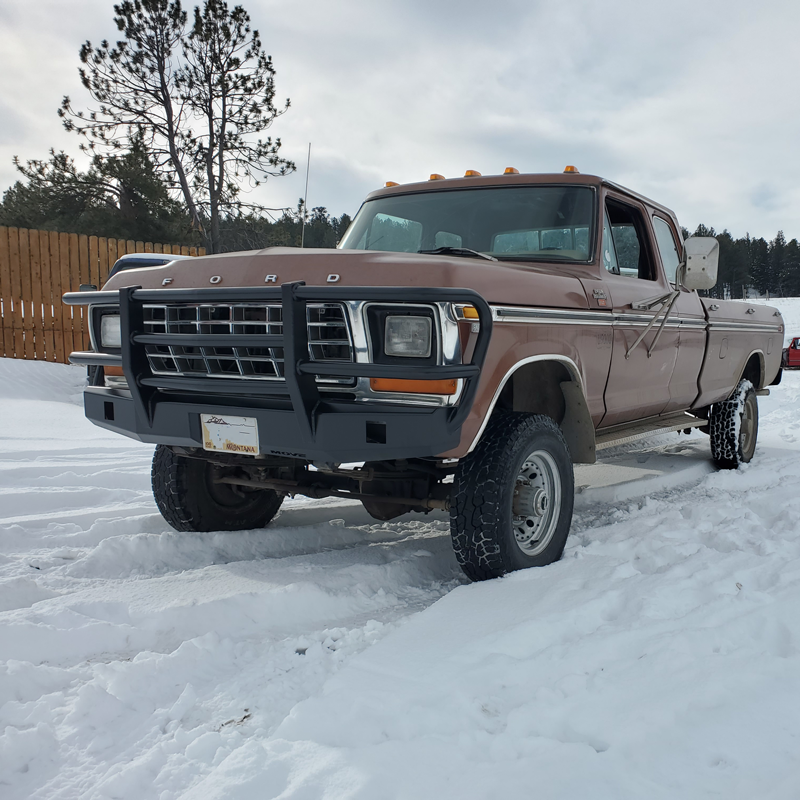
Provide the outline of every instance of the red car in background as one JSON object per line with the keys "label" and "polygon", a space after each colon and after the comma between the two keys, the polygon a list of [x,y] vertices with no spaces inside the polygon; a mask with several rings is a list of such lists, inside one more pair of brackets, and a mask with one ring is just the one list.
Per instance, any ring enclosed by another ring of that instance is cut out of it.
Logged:
{"label": "red car in background", "polygon": [[782,365],[784,369],[800,369],[800,337],[794,337],[787,347],[783,349]]}

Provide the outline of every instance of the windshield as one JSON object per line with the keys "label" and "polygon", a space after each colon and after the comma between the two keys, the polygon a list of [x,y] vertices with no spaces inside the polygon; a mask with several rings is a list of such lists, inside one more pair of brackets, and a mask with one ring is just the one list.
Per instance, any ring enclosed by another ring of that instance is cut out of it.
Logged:
{"label": "windshield", "polygon": [[339,246],[344,249],[402,252],[424,252],[444,248],[458,248],[477,251],[502,260],[554,260],[586,261],[590,259],[593,239],[594,192],[590,187],[537,185],[445,190],[377,198],[363,205]]}

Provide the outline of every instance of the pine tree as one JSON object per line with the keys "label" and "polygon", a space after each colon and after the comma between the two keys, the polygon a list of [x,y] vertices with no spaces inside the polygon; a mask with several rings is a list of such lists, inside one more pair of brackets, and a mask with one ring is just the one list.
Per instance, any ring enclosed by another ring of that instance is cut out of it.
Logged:
{"label": "pine tree", "polygon": [[749,271],[753,283],[760,294],[765,294],[771,290],[772,282],[769,246],[763,238],[750,239],[749,258]]}
{"label": "pine tree", "polygon": [[190,221],[177,202],[170,197],[167,187],[161,179],[140,137],[135,134],[128,151],[105,157],[95,155],[87,172],[81,172],[67,153],[51,151],[48,161],[31,160],[23,164],[16,158],[15,163],[27,182],[19,181],[5,192],[0,209],[0,224],[48,230],[56,230],[135,240],[180,243],[194,243]]}
{"label": "pine tree", "polygon": [[784,265],[786,245],[786,241],[783,231],[779,231],[774,239],[770,244],[769,252],[770,268],[770,292],[784,296],[783,280],[784,274]]}
{"label": "pine tree", "polygon": [[279,157],[280,139],[258,138],[289,105],[288,99],[282,108],[275,107],[274,66],[262,48],[258,31],[251,28],[249,14],[239,5],[230,10],[223,0],[208,0],[195,9],[191,27],[179,0],[125,0],[114,7],[114,22],[123,37],[112,46],[107,40],[94,48],[89,40],[80,48],[81,80],[96,106],[87,111],[76,108],[69,97],[64,97],[59,113],[66,129],[83,136],[83,148],[92,153],[113,153],[125,148],[137,132],[149,152],[158,171],[183,202],[194,225],[205,234],[207,250],[214,253],[220,246],[220,216],[264,209],[256,203],[245,203],[241,197],[241,181],[257,185],[271,175],[282,175],[292,171],[295,164]]}
{"label": "pine tree", "polygon": [[783,271],[781,283],[785,292],[786,296],[795,297],[800,297],[800,245],[796,239],[793,239],[785,245],[783,264]]}

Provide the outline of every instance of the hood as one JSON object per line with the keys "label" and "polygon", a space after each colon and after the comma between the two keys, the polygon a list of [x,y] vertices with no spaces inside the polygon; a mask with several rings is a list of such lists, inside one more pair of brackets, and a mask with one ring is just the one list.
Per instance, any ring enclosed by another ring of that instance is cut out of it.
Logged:
{"label": "hood", "polygon": [[307,285],[421,287],[430,286],[474,289],[490,303],[554,307],[587,308],[587,300],[574,266],[562,264],[520,264],[465,257],[389,252],[327,249],[269,248],[264,250],[221,254],[188,259],[162,266],[127,270],[114,276],[103,288],[108,291],[134,285],[146,288],[191,288],[271,286],[302,279]]}

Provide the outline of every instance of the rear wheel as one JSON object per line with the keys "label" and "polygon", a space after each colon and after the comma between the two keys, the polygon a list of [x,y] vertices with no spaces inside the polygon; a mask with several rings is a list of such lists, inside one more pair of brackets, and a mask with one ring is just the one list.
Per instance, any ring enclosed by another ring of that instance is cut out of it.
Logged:
{"label": "rear wheel", "polygon": [[265,527],[281,507],[284,496],[270,489],[252,489],[216,482],[223,470],[207,461],[178,455],[165,445],[158,445],[154,454],[151,473],[151,480],[154,497],[164,519],[176,530],[196,532],[245,530]]}
{"label": "rear wheel", "polygon": [[571,460],[563,435],[554,421],[546,416],[496,412],[475,451],[460,462],[455,478],[451,506],[451,533],[456,556],[466,575],[475,581],[494,578],[515,570],[550,564],[561,557],[571,523],[574,494],[574,483]]}
{"label": "rear wheel", "polygon": [[754,455],[758,432],[758,406],[756,392],[751,382],[743,379],[739,383],[731,399],[712,405],[709,419],[709,430],[713,461],[720,469],[735,469],[741,464],[749,462]]}

